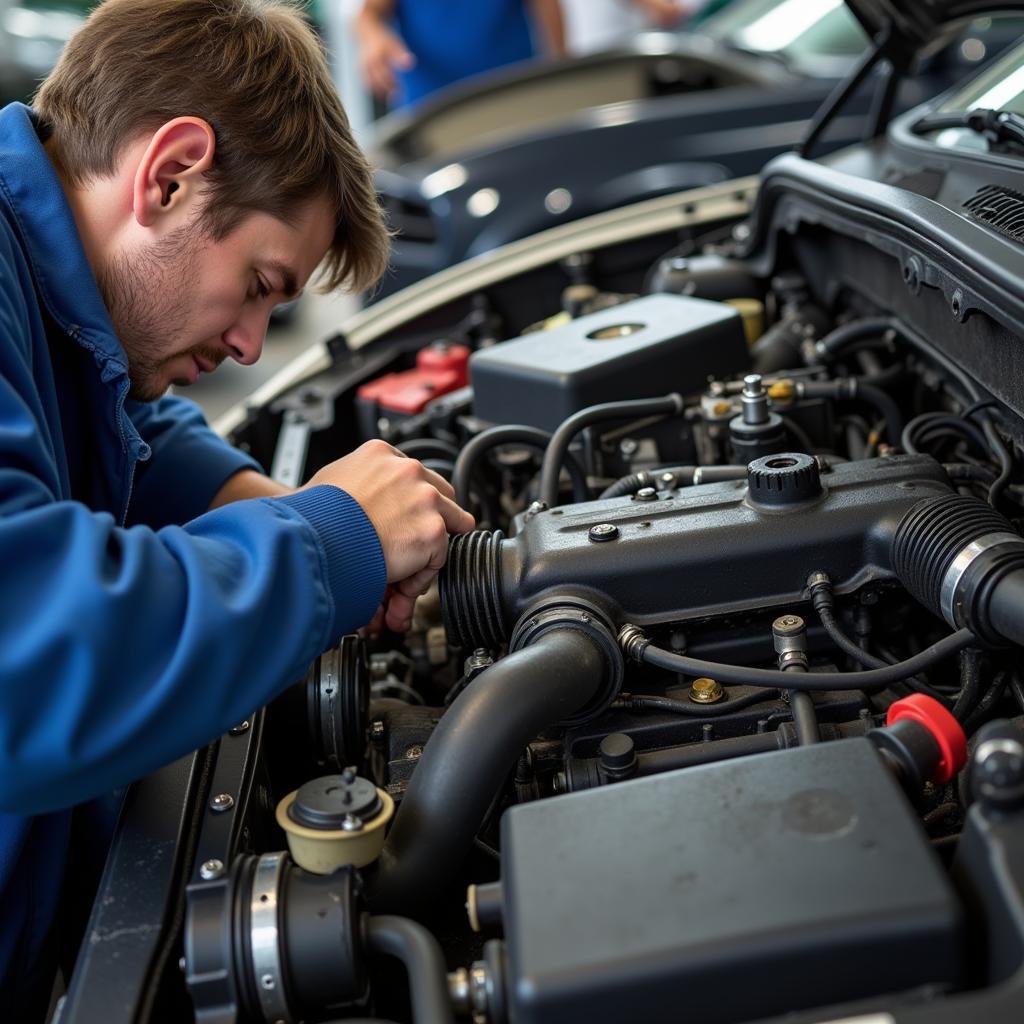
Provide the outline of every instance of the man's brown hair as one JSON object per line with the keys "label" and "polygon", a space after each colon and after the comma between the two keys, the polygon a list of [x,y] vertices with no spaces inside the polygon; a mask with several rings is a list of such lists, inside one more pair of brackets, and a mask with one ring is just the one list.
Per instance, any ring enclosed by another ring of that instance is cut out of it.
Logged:
{"label": "man's brown hair", "polygon": [[66,178],[75,185],[114,173],[123,145],[177,117],[196,116],[208,121],[217,136],[214,162],[208,173],[208,198],[203,215],[205,226],[217,240],[225,238],[250,212],[266,212],[286,222],[303,203],[325,194],[337,212],[334,238],[325,263],[324,286],[365,288],[377,280],[387,266],[388,240],[369,165],[355,143],[316,36],[292,0],[104,0],[68,44],[56,67],[38,89],[33,104],[49,137],[48,148]]}

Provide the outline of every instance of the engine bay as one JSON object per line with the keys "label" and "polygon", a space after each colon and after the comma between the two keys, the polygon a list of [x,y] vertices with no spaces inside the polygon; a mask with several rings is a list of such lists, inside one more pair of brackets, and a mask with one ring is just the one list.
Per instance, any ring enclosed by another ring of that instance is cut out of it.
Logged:
{"label": "engine bay", "polygon": [[[190,784],[200,794],[181,913],[184,957],[152,1020],[191,1006],[198,1021],[396,1020],[531,1024],[632,1021],[916,1021],[1019,1020],[1024,1000],[1024,479],[1020,471],[1024,377],[1007,376],[1021,356],[986,357],[985,344],[1020,344],[1012,312],[890,227],[874,236],[819,198],[798,209],[770,173],[750,217],[720,215],[721,188],[693,202],[690,225],[576,251],[455,296],[359,348],[341,335],[329,344],[330,364],[249,415],[232,436],[278,476],[299,483],[332,457],[374,438],[446,476],[479,528],[453,540],[439,580],[421,600],[409,635],[348,636],[283,697],[223,738]],[[800,175],[797,158],[782,158],[777,179]]]}

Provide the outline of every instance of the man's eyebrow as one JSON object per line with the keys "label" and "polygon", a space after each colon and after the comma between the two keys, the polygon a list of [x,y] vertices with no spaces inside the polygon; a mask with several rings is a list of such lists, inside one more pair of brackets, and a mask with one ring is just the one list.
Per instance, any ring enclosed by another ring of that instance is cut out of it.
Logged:
{"label": "man's eyebrow", "polygon": [[272,259],[265,262],[266,269],[277,274],[282,284],[281,289],[286,298],[290,300],[296,298],[299,294],[296,275],[294,271],[287,263]]}

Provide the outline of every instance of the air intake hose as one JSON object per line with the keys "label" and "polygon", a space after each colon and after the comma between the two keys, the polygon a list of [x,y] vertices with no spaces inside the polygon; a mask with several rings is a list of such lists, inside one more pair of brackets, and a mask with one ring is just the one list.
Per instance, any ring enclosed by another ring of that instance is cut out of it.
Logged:
{"label": "air intake hose", "polygon": [[925,498],[907,510],[895,533],[892,555],[894,569],[907,590],[924,605],[943,617],[954,628],[968,628],[985,643],[993,646],[1024,645],[1024,539],[1013,528],[1010,522],[980,499],[954,495]]}
{"label": "air intake hose", "polygon": [[513,635],[510,654],[479,675],[453,703],[426,744],[369,885],[369,902],[376,912],[400,907],[413,914],[439,895],[467,853],[493,799],[527,743],[547,726],[588,716],[604,708],[617,693],[622,679],[622,657],[610,627],[590,608],[549,605],[526,614]]}

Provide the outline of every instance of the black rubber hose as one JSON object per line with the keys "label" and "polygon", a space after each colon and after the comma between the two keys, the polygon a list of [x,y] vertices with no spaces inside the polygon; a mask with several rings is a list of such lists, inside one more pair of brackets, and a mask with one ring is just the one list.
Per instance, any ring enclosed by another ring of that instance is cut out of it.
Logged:
{"label": "black rubber hose", "polygon": [[631,639],[630,647],[643,662],[671,671],[696,676],[707,676],[725,683],[807,690],[868,690],[890,686],[928,668],[977,641],[971,630],[961,629],[907,660],[875,669],[845,673],[830,673],[818,672],[792,673],[704,661],[648,645],[642,646]]}
{"label": "black rubber hose", "polygon": [[908,422],[902,431],[900,442],[905,451],[911,454],[919,454],[918,445],[924,442],[925,435],[937,428],[949,428],[964,439],[973,441],[982,453],[987,453],[989,448],[983,432],[967,421],[951,413],[932,412],[918,415]]}
{"label": "black rubber hose", "polygon": [[981,679],[981,651],[976,648],[967,648],[960,652],[961,674],[961,687],[953,708],[952,713],[957,720],[963,722],[974,709],[979,694]]}
{"label": "black rubber hose", "polygon": [[596,642],[578,628],[552,628],[531,645],[508,655],[480,674],[452,704],[425,745],[369,885],[369,903],[374,910],[396,908],[413,913],[438,894],[465,857],[493,799],[527,744],[545,727],[566,718],[584,706],[602,686],[609,667]]}
{"label": "black rubber hose", "polygon": [[366,934],[367,946],[370,951],[395,957],[406,966],[414,1024],[454,1024],[455,1018],[448,988],[446,963],[440,945],[431,933],[417,923],[402,916],[369,916],[366,920]]}
{"label": "black rubber hose", "polygon": [[638,417],[670,415],[682,412],[684,405],[682,397],[676,393],[657,398],[640,399],[606,403],[587,408],[567,418],[555,431],[545,453],[541,469],[540,498],[552,508],[559,503],[559,476],[571,443],[578,433],[589,426],[610,420]]}
{"label": "black rubber hose", "polygon": [[993,588],[989,608],[989,613],[994,630],[1003,638],[1024,647],[1024,569],[1018,569],[1002,577]]}
{"label": "black rubber hose", "polygon": [[[472,438],[458,454],[452,478],[456,502],[463,507],[467,507],[471,480],[478,461],[487,453],[497,447],[508,445],[520,445],[546,451],[553,436],[540,429],[524,425],[499,425],[483,431]],[[574,457],[563,460],[573,482],[574,500],[587,501],[588,494],[585,473]]]}
{"label": "black rubber hose", "polygon": [[983,725],[989,712],[1004,694],[1012,674],[1007,669],[998,673],[974,710],[961,724],[965,734],[969,737]]}
{"label": "black rubber hose", "polygon": [[[808,581],[813,606],[817,612],[825,632],[835,645],[852,660],[867,669],[880,669],[892,664],[866,651],[846,635],[839,624],[834,608],[834,599],[831,582],[825,573],[819,571],[811,574]],[[949,704],[945,697],[921,679],[908,677],[905,681],[914,689],[931,697],[945,705]]]}
{"label": "black rubber hose", "polygon": [[894,328],[893,320],[887,316],[858,320],[835,329],[816,343],[815,348],[819,355],[827,359],[837,358],[850,345],[865,338],[877,337]]}
{"label": "black rubber hose", "polygon": [[[821,740],[818,722],[814,703],[810,693],[792,688],[789,692],[790,708],[799,744],[803,746],[817,744]],[[803,675],[790,669],[789,675]]]}
{"label": "black rubber hose", "polygon": [[448,460],[456,460],[459,454],[459,449],[452,443],[436,438],[414,438],[397,444],[396,447],[402,452],[412,458],[421,460],[427,458],[440,458]]}
{"label": "black rubber hose", "polygon": [[[642,487],[651,486],[660,489],[666,489],[741,479],[745,479],[747,475],[747,465],[696,465],[666,467],[636,473],[620,478],[599,494],[601,499],[623,496],[633,494]],[[667,475],[671,475],[673,479],[669,481],[662,479]]]}
{"label": "black rubber hose", "polygon": [[624,710],[661,712],[699,718],[723,716],[754,705],[778,698],[778,691],[764,690],[717,704],[690,704],[684,701],[659,696],[622,694],[610,707]]}
{"label": "black rubber hose", "polygon": [[885,420],[885,431],[891,444],[899,444],[903,428],[903,417],[896,402],[888,393],[873,385],[858,380],[856,388],[856,397],[873,406]]}

